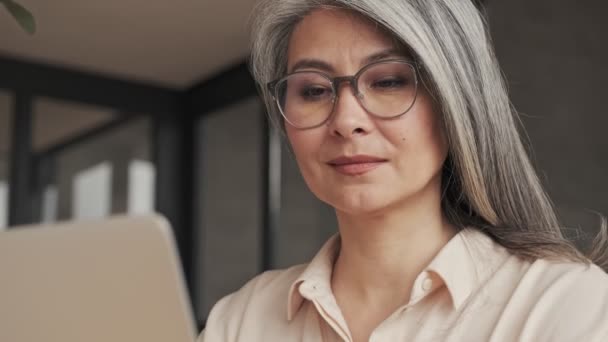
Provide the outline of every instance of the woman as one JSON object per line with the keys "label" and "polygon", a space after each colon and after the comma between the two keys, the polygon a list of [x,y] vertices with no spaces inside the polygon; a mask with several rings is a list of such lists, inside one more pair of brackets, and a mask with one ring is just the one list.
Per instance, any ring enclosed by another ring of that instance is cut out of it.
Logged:
{"label": "woman", "polygon": [[[608,276],[597,264],[604,262],[600,252],[585,257],[563,237],[551,205],[525,153],[501,75],[491,49],[482,18],[469,0],[268,0],[261,3],[254,14],[252,68],[272,117],[285,133],[307,185],[316,196],[335,208],[340,233],[329,240],[309,264],[262,274],[214,306],[200,339],[206,342],[223,341],[608,341]],[[603,223],[596,251],[606,244],[606,227]]]}

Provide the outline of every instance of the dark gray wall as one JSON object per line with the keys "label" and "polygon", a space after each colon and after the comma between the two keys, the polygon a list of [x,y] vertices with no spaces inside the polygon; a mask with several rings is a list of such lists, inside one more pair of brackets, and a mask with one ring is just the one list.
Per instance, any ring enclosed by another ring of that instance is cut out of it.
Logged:
{"label": "dark gray wall", "polygon": [[261,207],[261,175],[262,169],[260,148],[262,141],[260,117],[261,110],[257,99],[251,98],[234,105],[204,116],[197,127],[197,134],[200,153],[197,158],[195,171],[200,182],[196,187],[196,213],[200,248],[197,255],[197,287],[200,292],[197,305],[200,317],[206,317],[212,305],[224,295],[237,289],[259,272]]}
{"label": "dark gray wall", "polygon": [[608,93],[608,22],[605,18],[608,8],[608,1],[545,0],[489,0],[489,19],[498,57],[508,80],[513,102],[520,112],[533,148],[533,158],[565,223],[570,226],[582,226],[592,232],[598,224],[598,217],[588,211],[593,210],[608,214],[608,113],[606,101]]}

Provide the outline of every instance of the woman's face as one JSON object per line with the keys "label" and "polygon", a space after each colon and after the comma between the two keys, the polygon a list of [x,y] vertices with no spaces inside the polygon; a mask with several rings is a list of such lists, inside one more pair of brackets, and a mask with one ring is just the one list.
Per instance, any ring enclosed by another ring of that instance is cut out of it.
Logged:
{"label": "woman's face", "polygon": [[[343,84],[340,88],[332,117],[323,125],[309,129],[297,129],[285,122],[286,132],[302,174],[308,186],[317,197],[340,212],[351,215],[381,214],[387,210],[430,198],[438,199],[441,186],[441,170],[447,154],[447,144],[431,99],[420,82],[418,89],[418,96],[412,108],[404,115],[391,119],[383,119],[372,116],[360,105],[349,86]],[[312,12],[301,20],[291,36],[288,52],[288,72],[299,70],[312,70],[326,72],[330,77],[354,75],[365,65],[370,56],[394,50],[394,42],[371,23],[347,12],[336,10],[321,9]],[[316,67],[324,63],[332,68],[333,73]],[[392,51],[386,58],[408,57]],[[294,69],[296,64],[305,66]],[[301,63],[314,61],[322,63]]]}

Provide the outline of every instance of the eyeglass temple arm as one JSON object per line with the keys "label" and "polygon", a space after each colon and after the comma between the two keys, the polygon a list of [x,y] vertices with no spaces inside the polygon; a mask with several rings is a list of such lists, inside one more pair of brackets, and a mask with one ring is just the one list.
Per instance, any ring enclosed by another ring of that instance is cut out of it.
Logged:
{"label": "eyeglass temple arm", "polygon": [[277,83],[277,81],[273,81],[266,84],[267,90],[274,96],[275,87]]}

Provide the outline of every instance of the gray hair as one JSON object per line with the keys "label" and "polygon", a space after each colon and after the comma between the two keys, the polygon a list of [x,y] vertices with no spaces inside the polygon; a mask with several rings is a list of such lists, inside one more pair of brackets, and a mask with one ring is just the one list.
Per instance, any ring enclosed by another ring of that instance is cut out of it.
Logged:
{"label": "gray hair", "polygon": [[481,230],[516,255],[529,260],[548,258],[588,263],[593,261],[608,271],[608,255],[602,250],[608,243],[608,228],[604,217],[594,246],[585,256],[563,235],[554,209],[529,159],[520,135],[521,122],[509,99],[505,82],[494,53],[484,18],[470,0],[262,0],[254,10],[252,24],[251,68],[273,122],[283,129],[282,120],[266,87],[267,83],[285,75],[287,66],[287,50],[291,33],[299,21],[313,10],[321,7],[347,10],[375,23],[411,51],[424,72],[424,82],[439,105],[444,129],[449,143],[448,157],[444,166],[442,184],[443,190],[442,207],[447,218],[460,228],[469,226]]}

